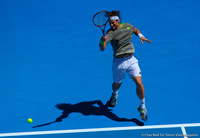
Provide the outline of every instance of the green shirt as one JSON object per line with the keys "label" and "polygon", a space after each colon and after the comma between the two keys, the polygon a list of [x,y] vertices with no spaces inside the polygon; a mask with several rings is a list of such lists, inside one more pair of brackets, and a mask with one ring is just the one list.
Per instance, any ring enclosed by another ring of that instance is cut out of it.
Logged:
{"label": "green shirt", "polygon": [[134,26],[128,23],[122,23],[122,27],[119,29],[114,30],[110,29],[106,32],[107,38],[107,40],[105,42],[108,44],[110,42],[112,46],[114,52],[113,56],[115,57],[119,55],[121,55],[127,53],[135,53],[135,50],[132,42],[131,42],[133,31],[134,33],[135,28]]}

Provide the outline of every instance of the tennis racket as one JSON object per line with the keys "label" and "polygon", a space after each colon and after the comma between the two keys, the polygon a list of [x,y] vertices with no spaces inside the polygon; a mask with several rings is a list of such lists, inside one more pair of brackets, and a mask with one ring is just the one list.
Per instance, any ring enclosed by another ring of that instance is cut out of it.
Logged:
{"label": "tennis racket", "polygon": [[109,15],[107,11],[101,11],[97,13],[93,16],[93,22],[95,26],[99,27],[102,31],[104,38],[105,36],[105,29],[107,22],[108,24],[109,19]]}

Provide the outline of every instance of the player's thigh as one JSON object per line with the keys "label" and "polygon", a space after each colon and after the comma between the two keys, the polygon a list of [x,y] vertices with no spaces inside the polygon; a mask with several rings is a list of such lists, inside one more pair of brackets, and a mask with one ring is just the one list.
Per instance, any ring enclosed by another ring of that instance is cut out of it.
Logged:
{"label": "player's thigh", "polygon": [[113,82],[117,83],[121,83],[122,81],[125,77],[125,71],[126,73],[125,64],[122,62],[118,61],[114,61],[112,67],[113,81]]}
{"label": "player's thigh", "polygon": [[138,64],[138,62],[135,63],[132,64],[132,66],[131,64],[127,70],[127,74],[128,74],[130,78],[139,77],[141,77],[141,72],[140,68]]}

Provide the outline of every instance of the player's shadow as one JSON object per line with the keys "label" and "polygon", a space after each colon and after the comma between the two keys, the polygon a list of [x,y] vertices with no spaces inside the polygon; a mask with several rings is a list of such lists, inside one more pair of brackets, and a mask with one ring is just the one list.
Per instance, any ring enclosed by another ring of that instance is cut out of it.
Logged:
{"label": "player's shadow", "polygon": [[135,118],[129,119],[125,118],[121,118],[114,114],[111,109],[108,108],[107,103],[105,106],[100,100],[96,100],[94,101],[88,101],[82,102],[75,104],[69,104],[63,103],[55,105],[58,109],[63,110],[62,115],[58,117],[55,121],[44,124],[39,125],[35,126],[33,126],[33,128],[40,127],[52,124],[52,123],[61,122],[61,121],[69,116],[69,114],[74,113],[80,113],[86,116],[90,115],[103,116],[104,116],[114,121],[121,122],[133,122],[139,126],[143,126],[144,124],[144,123]]}

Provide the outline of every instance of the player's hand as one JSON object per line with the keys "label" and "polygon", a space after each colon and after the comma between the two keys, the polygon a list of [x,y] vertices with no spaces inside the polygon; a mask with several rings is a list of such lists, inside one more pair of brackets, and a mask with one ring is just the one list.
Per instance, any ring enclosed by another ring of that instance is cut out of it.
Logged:
{"label": "player's hand", "polygon": [[142,37],[140,38],[142,45],[144,40],[145,41],[149,43],[150,43],[152,42],[144,37]]}
{"label": "player's hand", "polygon": [[107,40],[107,36],[104,37],[103,35],[101,38],[102,41],[106,41]]}

